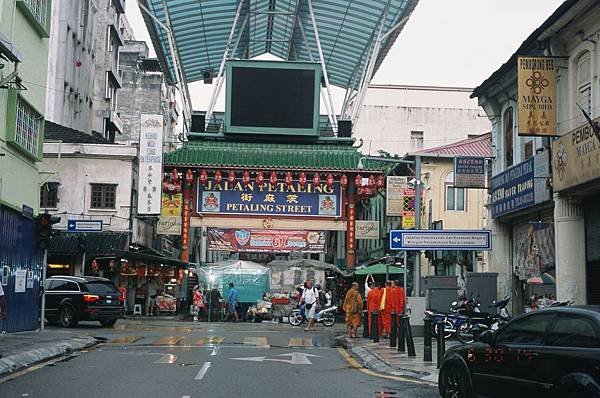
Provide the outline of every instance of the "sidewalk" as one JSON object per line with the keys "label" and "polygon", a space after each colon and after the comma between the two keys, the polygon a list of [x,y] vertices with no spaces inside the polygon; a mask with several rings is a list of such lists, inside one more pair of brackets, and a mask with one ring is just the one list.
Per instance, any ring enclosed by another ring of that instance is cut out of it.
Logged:
{"label": "sidewalk", "polygon": [[73,332],[62,330],[47,330],[43,331],[34,331],[4,334],[0,334],[0,377],[5,376],[9,374],[26,368],[41,362],[72,353],[97,344],[98,340],[90,336],[79,335]]}
{"label": "sidewalk", "polygon": [[[373,343],[372,340],[360,338],[354,339],[349,339],[345,336],[340,336],[338,339],[339,344],[345,348],[362,364],[370,370],[389,375],[396,376],[408,377],[427,382],[437,384],[439,371],[436,367],[437,350],[435,337],[432,342],[433,344],[432,362],[427,362],[423,361],[424,337],[414,337],[414,341],[416,357],[409,357],[407,352],[398,352],[397,347],[393,348],[389,347],[389,339],[380,339],[380,343]],[[454,340],[446,340],[446,349],[459,343]]]}

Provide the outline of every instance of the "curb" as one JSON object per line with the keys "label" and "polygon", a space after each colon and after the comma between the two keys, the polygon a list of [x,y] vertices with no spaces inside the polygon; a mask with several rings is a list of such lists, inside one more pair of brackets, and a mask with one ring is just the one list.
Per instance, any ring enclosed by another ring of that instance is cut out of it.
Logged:
{"label": "curb", "polygon": [[45,347],[42,347],[27,351],[22,352],[4,357],[0,357],[0,378],[14,373],[30,367],[37,364],[54,359],[61,356],[70,354],[94,346],[101,341],[91,337],[77,337],[71,339],[59,341],[49,344]]}
{"label": "curb", "polygon": [[339,346],[343,347],[345,349],[366,368],[375,372],[391,376],[405,377],[437,385],[437,376],[428,372],[425,372],[402,368],[393,367],[386,361],[376,354],[371,352],[366,348],[355,344],[344,336],[339,336],[336,340]]}

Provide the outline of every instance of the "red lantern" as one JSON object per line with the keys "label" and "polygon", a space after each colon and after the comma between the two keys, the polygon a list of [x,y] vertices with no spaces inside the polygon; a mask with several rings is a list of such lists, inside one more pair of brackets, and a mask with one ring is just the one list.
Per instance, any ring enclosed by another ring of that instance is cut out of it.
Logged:
{"label": "red lantern", "polygon": [[383,189],[384,185],[384,177],[380,175],[380,176],[377,177],[376,183],[376,187],[379,189]]}
{"label": "red lantern", "polygon": [[244,184],[245,185],[249,185],[250,181],[250,175],[248,171],[244,171],[243,175],[242,180]]}
{"label": "red lantern", "polygon": [[[205,169],[200,172],[200,182],[204,187],[207,183],[208,179],[208,174]],[[186,182],[187,180],[187,174],[186,176]]]}
{"label": "red lantern", "polygon": [[221,171],[217,170],[215,173],[215,180],[216,184],[220,184],[222,181],[222,175]]}
{"label": "red lantern", "polygon": [[185,177],[185,181],[187,185],[191,187],[193,184],[193,179],[194,179],[192,170],[190,169],[189,168],[186,172]]}
{"label": "red lantern", "polygon": [[286,173],[285,181],[288,186],[291,186],[293,182],[293,179],[291,171]]}
{"label": "red lantern", "polygon": [[340,183],[343,189],[345,189],[347,187],[348,181],[347,176],[345,174],[340,177]]}
{"label": "red lantern", "polygon": [[371,190],[374,189],[375,185],[375,177],[372,175],[370,175],[368,179],[368,185]]}
{"label": "red lantern", "polygon": [[313,178],[313,182],[314,186],[319,186],[320,184],[320,175],[317,173],[315,173]]}
{"label": "red lantern", "polygon": [[277,183],[277,173],[273,171],[273,172],[270,173],[270,182],[272,185],[276,185]]}
{"label": "red lantern", "polygon": [[259,171],[257,174],[256,180],[258,184],[259,187],[262,187],[264,184],[264,175],[262,171]]}
{"label": "red lantern", "polygon": [[228,181],[230,184],[234,184],[235,180],[235,173],[234,171],[230,171],[228,175]]}
{"label": "red lantern", "polygon": [[334,178],[332,174],[330,173],[329,173],[326,178],[326,184],[328,188],[331,188],[333,186],[334,182]]}
{"label": "red lantern", "polygon": [[175,168],[174,168],[171,173],[171,178],[174,183],[177,183],[179,180],[179,173],[177,169]]}
{"label": "red lantern", "polygon": [[299,184],[303,187],[305,186],[307,181],[306,174],[303,172],[301,172],[299,176]]}
{"label": "red lantern", "polygon": [[355,186],[359,187],[362,186],[362,176],[359,174],[358,173],[355,177]]}

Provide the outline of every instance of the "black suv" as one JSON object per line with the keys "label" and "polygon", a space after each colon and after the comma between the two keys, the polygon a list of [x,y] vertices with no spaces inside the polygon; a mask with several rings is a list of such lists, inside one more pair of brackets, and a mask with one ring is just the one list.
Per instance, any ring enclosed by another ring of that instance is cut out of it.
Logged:
{"label": "black suv", "polygon": [[439,389],[442,397],[462,398],[481,397],[506,398],[532,397],[555,398],[600,398],[600,306],[573,306],[548,308],[521,316],[506,324],[495,332],[485,331],[480,337],[480,342],[452,347],[446,352],[439,376]]}
{"label": "black suv", "polygon": [[105,327],[110,327],[114,325],[119,317],[123,316],[124,309],[123,298],[113,282],[105,278],[86,276],[81,277],[65,276],[54,276],[46,280],[46,297],[45,318],[51,323],[59,323],[65,327],[75,327],[78,321],[98,321]]}

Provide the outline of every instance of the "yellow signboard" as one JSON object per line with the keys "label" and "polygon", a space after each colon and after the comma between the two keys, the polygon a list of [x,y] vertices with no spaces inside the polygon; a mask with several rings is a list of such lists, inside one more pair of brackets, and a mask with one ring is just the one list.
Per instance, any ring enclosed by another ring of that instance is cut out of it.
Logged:
{"label": "yellow signboard", "polygon": [[557,136],[557,129],[556,91],[557,79],[557,67],[555,58],[543,57],[518,57],[517,63],[518,77],[518,113],[519,117],[518,136]]}
{"label": "yellow signboard", "polygon": [[[599,137],[596,137],[590,124],[586,124],[567,134],[552,143],[552,153],[553,187],[554,191],[560,191],[600,178],[600,144]],[[600,123],[600,117],[594,121]]]}
{"label": "yellow signboard", "polygon": [[182,208],[182,194],[180,193],[171,194],[167,193],[163,193],[162,197],[161,216],[181,216]]}

